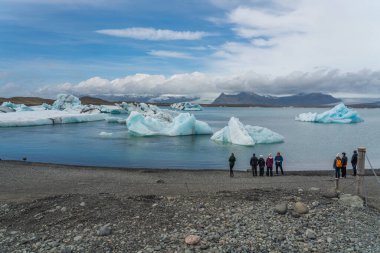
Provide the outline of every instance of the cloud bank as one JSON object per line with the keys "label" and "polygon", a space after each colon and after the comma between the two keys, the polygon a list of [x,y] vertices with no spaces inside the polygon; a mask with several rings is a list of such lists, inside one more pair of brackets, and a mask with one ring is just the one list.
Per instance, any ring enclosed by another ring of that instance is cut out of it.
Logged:
{"label": "cloud bank", "polygon": [[134,28],[118,29],[110,29],[96,30],[97,33],[111,36],[129,38],[141,40],[151,40],[155,41],[164,40],[197,40],[201,39],[205,36],[209,35],[208,33],[200,31],[176,31],[163,29],[159,29],[139,27],[132,27]]}
{"label": "cloud bank", "polygon": [[137,74],[111,80],[98,77],[94,77],[76,84],[67,83],[51,86],[47,86],[38,90],[36,94],[42,94],[46,96],[54,96],[58,93],[89,94],[134,94],[138,95],[149,94],[157,95],[164,94],[197,95],[201,97],[216,97],[220,92],[234,93],[242,91],[276,95],[293,94],[304,92],[321,92],[333,94],[344,94],[353,97],[358,93],[370,96],[380,96],[380,71],[363,70],[358,72],[341,72],[337,70],[319,70],[311,73],[303,72],[294,72],[290,74],[273,78],[266,75],[259,74],[252,72],[247,72],[241,75],[223,76],[216,76],[198,72],[174,75],[166,77],[162,75]]}

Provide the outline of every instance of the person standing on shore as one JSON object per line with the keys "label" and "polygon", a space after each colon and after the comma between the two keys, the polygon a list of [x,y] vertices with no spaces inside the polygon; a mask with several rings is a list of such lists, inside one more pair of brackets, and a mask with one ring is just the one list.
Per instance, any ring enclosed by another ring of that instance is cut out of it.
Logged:
{"label": "person standing on shore", "polygon": [[345,152],[342,152],[342,159],[341,157],[342,163],[342,178],[346,178],[346,171],[348,159]]}
{"label": "person standing on shore", "polygon": [[273,159],[272,154],[269,154],[268,158],[266,160],[267,171],[266,174],[267,176],[271,176],[272,178],[273,174]]}
{"label": "person standing on shore", "polygon": [[258,161],[259,168],[260,172],[260,176],[264,176],[265,161],[262,154],[261,156],[260,154],[260,157]]}
{"label": "person standing on shore", "polygon": [[356,150],[354,150],[353,153],[351,160],[351,162],[353,170],[353,176],[356,176],[357,172],[356,166],[357,167],[358,154]]}
{"label": "person standing on shore", "polygon": [[255,154],[254,153],[250,160],[250,164],[252,169],[252,173],[254,177],[257,176],[257,168],[259,159],[257,158]]}
{"label": "person standing on shore", "polygon": [[234,177],[233,168],[235,164],[236,159],[233,152],[232,154],[231,152],[231,156],[229,158],[230,176],[230,177]]}
{"label": "person standing on shore", "polygon": [[282,164],[283,162],[283,158],[280,153],[281,152],[277,152],[277,154],[275,158],[276,171],[276,175],[279,175],[278,170],[278,168],[280,168],[282,176],[283,175],[284,175]]}
{"label": "person standing on shore", "polygon": [[335,160],[334,158],[334,162],[333,166],[335,170],[335,178],[338,179],[340,178],[340,171],[342,167],[342,161],[340,157],[340,156],[339,152],[336,156]]}

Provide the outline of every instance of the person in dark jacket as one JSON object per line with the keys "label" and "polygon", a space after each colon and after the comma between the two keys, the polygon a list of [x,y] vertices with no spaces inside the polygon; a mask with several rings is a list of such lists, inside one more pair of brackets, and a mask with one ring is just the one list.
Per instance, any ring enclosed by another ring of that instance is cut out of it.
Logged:
{"label": "person in dark jacket", "polygon": [[255,154],[254,153],[250,160],[250,164],[252,169],[252,172],[253,176],[257,176],[257,168],[259,159],[257,158]]}
{"label": "person in dark jacket", "polygon": [[272,154],[269,154],[268,158],[266,160],[267,171],[266,174],[267,176],[271,176],[272,178],[273,174],[273,164],[274,158],[273,160]]}
{"label": "person in dark jacket", "polygon": [[339,152],[336,156],[336,158],[334,160],[333,167],[335,170],[335,177],[336,179],[340,178],[340,171],[342,167],[342,161],[340,157],[340,156]]}
{"label": "person in dark jacket", "polygon": [[275,158],[276,171],[276,175],[280,174],[278,172],[278,168],[280,168],[282,176],[283,175],[284,175],[282,164],[283,162],[283,158],[280,153],[281,152],[277,152],[277,154]]}
{"label": "person in dark jacket", "polygon": [[235,164],[236,159],[233,152],[232,154],[231,152],[231,156],[229,158],[230,176],[230,177],[234,177],[233,168]]}
{"label": "person in dark jacket", "polygon": [[342,178],[346,178],[346,171],[348,159],[345,152],[342,152],[342,159],[341,157],[342,163]]}
{"label": "person in dark jacket", "polygon": [[351,164],[353,169],[353,176],[356,176],[357,172],[357,166],[358,158],[358,154],[356,150],[354,150],[353,153],[351,160]]}
{"label": "person in dark jacket", "polygon": [[265,161],[262,154],[261,156],[260,154],[260,157],[258,161],[259,168],[260,172],[260,176],[264,176]]}

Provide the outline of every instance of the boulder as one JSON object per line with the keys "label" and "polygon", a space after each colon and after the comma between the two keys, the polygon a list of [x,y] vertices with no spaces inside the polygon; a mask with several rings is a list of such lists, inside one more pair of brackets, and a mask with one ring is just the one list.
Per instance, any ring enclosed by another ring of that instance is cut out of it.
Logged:
{"label": "boulder", "polygon": [[186,235],[185,242],[188,245],[197,245],[200,241],[201,240],[200,236],[194,235],[188,235],[187,237]]}
{"label": "boulder", "polygon": [[275,206],[274,211],[279,214],[286,214],[287,212],[287,203],[283,202],[285,203],[281,203]]}
{"label": "boulder", "polygon": [[342,194],[339,199],[339,203],[340,203],[346,206],[354,208],[358,208],[363,207],[364,202],[363,201],[359,196],[355,195],[347,194]]}
{"label": "boulder", "polygon": [[305,214],[309,212],[309,209],[306,204],[305,204],[301,202],[296,202],[294,206],[294,211],[300,214]]}
{"label": "boulder", "polygon": [[327,191],[322,194],[324,196],[322,197],[331,198],[336,198],[338,197],[338,193],[335,189],[331,189]]}

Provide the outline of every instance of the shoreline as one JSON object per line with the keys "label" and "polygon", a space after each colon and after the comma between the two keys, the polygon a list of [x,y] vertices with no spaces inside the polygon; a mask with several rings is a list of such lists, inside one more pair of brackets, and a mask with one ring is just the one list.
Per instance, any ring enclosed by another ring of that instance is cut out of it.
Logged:
{"label": "shoreline", "polygon": [[[104,166],[86,165],[65,164],[61,163],[40,162],[30,161],[8,160],[0,160],[0,166],[7,165],[16,166],[42,166],[55,167],[65,169],[75,169],[98,170],[104,170],[108,171],[112,170],[121,171],[128,171],[147,172],[145,173],[154,172],[158,173],[173,172],[226,172],[230,170],[226,167],[225,169],[195,168],[197,169],[187,168],[155,168],[133,167]],[[336,172],[332,169],[327,169],[325,170],[284,170],[286,176],[292,176],[296,175],[301,176],[332,176]],[[365,176],[373,176],[373,173],[371,169],[366,168],[365,172]],[[234,172],[241,173],[250,173],[251,170],[234,170]],[[353,169],[347,169],[347,175],[351,175]],[[380,169],[373,169],[378,174],[380,173]],[[276,169],[273,169],[274,174]]]}

